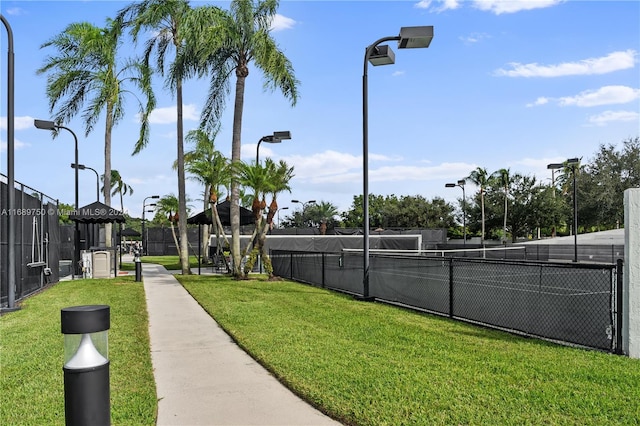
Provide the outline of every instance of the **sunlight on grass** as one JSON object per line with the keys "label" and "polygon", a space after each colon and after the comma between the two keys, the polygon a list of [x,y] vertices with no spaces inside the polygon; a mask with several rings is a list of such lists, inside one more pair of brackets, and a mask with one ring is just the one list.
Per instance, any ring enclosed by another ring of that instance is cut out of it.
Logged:
{"label": "sunlight on grass", "polygon": [[132,277],[122,277],[114,279],[77,280],[61,282],[23,301],[21,310],[0,317],[0,425],[61,425],[65,423],[63,377],[63,338],[60,327],[60,309],[70,306],[104,304],[110,306],[111,324],[108,336],[109,340],[111,415],[112,425],[154,425],[157,407],[155,386],[150,354],[146,304],[142,283],[135,283]]}
{"label": "sunlight on grass", "polygon": [[350,424],[373,425],[492,424],[635,424],[640,412],[640,361],[598,352],[565,347],[470,325],[435,316],[425,315],[377,303],[356,302],[349,297],[297,283],[254,280],[240,281],[218,276],[178,276],[179,280],[207,311],[250,353],[297,393],[335,418]]}

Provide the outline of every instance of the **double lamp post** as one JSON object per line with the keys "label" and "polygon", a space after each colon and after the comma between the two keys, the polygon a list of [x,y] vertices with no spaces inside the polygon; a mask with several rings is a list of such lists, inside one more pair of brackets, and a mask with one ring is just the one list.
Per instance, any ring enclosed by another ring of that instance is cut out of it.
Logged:
{"label": "double lamp post", "polygon": [[364,57],[362,98],[363,102],[363,222],[363,291],[362,300],[371,300],[369,293],[369,254],[370,250],[369,239],[369,200],[368,177],[368,62],[375,66],[393,64],[395,60],[395,54],[389,46],[379,44],[389,41],[398,41],[398,49],[415,48],[428,48],[434,36],[433,26],[417,26],[415,27],[401,27],[399,35],[380,38],[366,48]]}

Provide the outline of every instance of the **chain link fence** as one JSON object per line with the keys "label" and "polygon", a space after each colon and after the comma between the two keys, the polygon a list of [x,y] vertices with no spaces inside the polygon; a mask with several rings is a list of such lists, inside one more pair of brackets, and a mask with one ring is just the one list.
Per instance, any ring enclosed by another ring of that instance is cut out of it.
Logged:
{"label": "chain link fence", "polygon": [[[415,255],[387,255],[376,253],[370,256],[370,295],[377,300],[523,334],[613,352],[621,352],[619,339],[621,324],[616,297],[620,290],[622,265],[560,262],[523,261]],[[275,275],[359,296],[363,293],[363,254],[356,252],[330,253],[279,251],[271,251]]]}

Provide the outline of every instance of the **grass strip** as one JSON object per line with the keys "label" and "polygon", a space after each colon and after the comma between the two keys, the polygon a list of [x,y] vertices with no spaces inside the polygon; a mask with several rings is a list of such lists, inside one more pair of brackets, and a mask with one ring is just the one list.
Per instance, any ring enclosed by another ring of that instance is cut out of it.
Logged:
{"label": "grass strip", "polygon": [[377,303],[358,302],[347,296],[296,283],[255,280],[238,281],[221,276],[177,276],[183,285],[227,332],[246,350],[298,394],[336,419],[351,425],[591,425],[637,424],[640,414],[640,361],[604,353],[561,346]]}
{"label": "grass strip", "polygon": [[[149,263],[158,264],[164,266],[168,270],[181,270],[181,268],[179,256],[175,255],[169,255],[165,256],[144,256],[140,257],[142,263]],[[122,265],[121,270],[130,271],[135,271],[135,262],[123,262]],[[189,256],[189,260],[190,268],[198,268],[198,261],[197,256]],[[203,268],[207,265],[202,265]]]}
{"label": "grass strip", "polygon": [[142,283],[135,283],[132,277],[121,277],[112,279],[73,280],[61,282],[21,302],[21,310],[0,316],[0,425],[60,425],[65,424],[63,376],[63,337],[60,326],[60,310],[72,306],[102,304],[110,305],[111,325],[109,332],[111,419],[113,425],[154,425],[157,411],[156,392],[150,354],[146,302]]}

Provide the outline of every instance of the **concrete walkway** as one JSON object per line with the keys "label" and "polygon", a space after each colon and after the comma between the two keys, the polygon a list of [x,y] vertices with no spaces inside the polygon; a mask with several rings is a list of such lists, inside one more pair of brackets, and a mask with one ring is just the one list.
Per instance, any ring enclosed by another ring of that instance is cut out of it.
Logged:
{"label": "concrete walkway", "polygon": [[232,340],[164,267],[152,264],[142,264],[143,281],[146,294],[152,357],[158,400],[158,426],[172,425],[181,426],[204,425],[340,425],[316,410],[291,392],[235,344]]}

